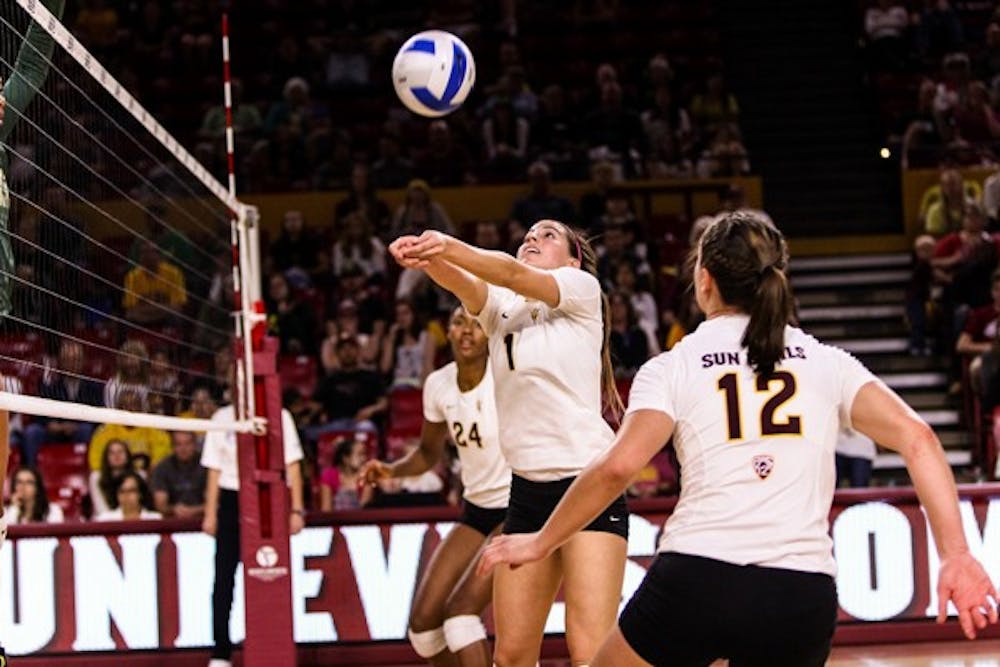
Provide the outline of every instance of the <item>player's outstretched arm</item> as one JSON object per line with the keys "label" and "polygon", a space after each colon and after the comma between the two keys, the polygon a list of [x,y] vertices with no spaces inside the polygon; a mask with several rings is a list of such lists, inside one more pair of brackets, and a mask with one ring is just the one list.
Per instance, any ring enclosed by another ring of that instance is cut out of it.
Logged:
{"label": "player's outstretched arm", "polygon": [[364,483],[373,485],[381,480],[390,478],[418,476],[430,469],[440,460],[443,454],[448,432],[446,422],[430,422],[425,419],[423,422],[419,446],[413,449],[401,459],[390,464],[377,460],[368,461],[362,468],[360,475]]}
{"label": "player's outstretched arm", "polygon": [[412,249],[419,239],[415,235],[401,236],[391,243],[388,250],[398,264],[406,268],[423,270],[435,283],[454,294],[471,314],[476,315],[480,313],[486,302],[488,292],[486,283],[479,278],[439,257],[423,258],[412,256]]}
{"label": "player's outstretched arm", "polygon": [[437,259],[445,261],[467,271],[485,282],[507,288],[529,298],[541,301],[552,307],[558,306],[560,296],[558,284],[550,271],[533,267],[519,261],[505,252],[481,249],[437,231],[426,231],[404,250],[404,255],[409,258],[425,260]]}
{"label": "player's outstretched arm", "polygon": [[572,484],[540,531],[528,534],[502,535],[492,540],[484,550],[477,572],[482,575],[491,572],[494,566],[504,563],[514,566],[545,558],[596,517],[618,496],[622,493],[635,476],[669,440],[674,428],[674,421],[664,413],[656,410],[637,410],[626,417],[613,445],[589,465]]}
{"label": "player's outstretched arm", "polygon": [[[39,24],[32,22],[26,33],[24,42],[19,49],[15,63],[2,92],[8,106],[5,123],[0,126],[0,140],[5,140],[12,132],[18,119],[24,112],[47,76],[49,65],[54,49],[54,40]],[[62,17],[65,0],[44,0],[45,7],[58,18]]]}
{"label": "player's outstretched arm", "polygon": [[881,445],[900,453],[903,457],[921,503],[925,509],[941,561],[938,582],[939,608],[938,623],[945,621],[949,599],[958,608],[961,627],[968,638],[975,638],[976,630],[998,621],[996,605],[997,591],[982,566],[970,553],[962,527],[954,478],[939,441],[931,428],[905,403],[892,391],[879,382],[869,382],[856,394],[851,411],[853,427]]}

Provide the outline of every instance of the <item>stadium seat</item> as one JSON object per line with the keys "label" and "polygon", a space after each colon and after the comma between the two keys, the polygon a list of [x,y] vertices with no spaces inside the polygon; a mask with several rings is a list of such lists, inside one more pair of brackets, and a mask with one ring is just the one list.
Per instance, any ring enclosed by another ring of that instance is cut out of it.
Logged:
{"label": "stadium seat", "polygon": [[77,519],[81,517],[82,504],[88,488],[87,443],[72,443],[53,442],[44,444],[38,454],[37,468],[45,483],[50,501],[58,503],[63,510],[66,519]]}
{"label": "stadium seat", "polygon": [[278,366],[279,374],[283,388],[296,388],[303,397],[312,397],[318,378],[317,363],[314,357],[304,355],[279,357]]}
{"label": "stadium seat", "polygon": [[422,390],[414,388],[400,388],[392,391],[389,397],[389,430],[393,435],[415,437],[420,435],[423,420],[422,403]]}

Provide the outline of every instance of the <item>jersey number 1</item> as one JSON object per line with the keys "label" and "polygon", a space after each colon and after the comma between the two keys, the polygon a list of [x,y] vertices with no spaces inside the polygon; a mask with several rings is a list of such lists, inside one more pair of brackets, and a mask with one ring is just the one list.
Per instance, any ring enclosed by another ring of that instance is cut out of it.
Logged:
{"label": "jersey number 1", "polygon": [[[760,436],[789,435],[801,435],[801,418],[797,416],[789,416],[785,422],[775,422],[775,413],[785,403],[794,396],[796,389],[795,376],[785,371],[776,371],[768,378],[756,376],[756,391],[761,392],[769,391],[772,383],[781,383],[780,389],[769,398],[761,409],[760,420]],[[728,427],[728,436],[730,440],[738,440],[743,438],[737,373],[727,373],[718,380],[718,389],[725,393]]]}

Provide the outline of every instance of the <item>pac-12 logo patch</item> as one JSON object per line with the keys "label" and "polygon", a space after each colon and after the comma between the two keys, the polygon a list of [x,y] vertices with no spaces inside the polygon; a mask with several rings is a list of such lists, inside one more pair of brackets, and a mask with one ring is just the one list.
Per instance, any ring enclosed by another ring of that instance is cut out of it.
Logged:
{"label": "pac-12 logo patch", "polygon": [[772,456],[768,455],[758,455],[753,457],[752,461],[754,472],[762,479],[766,479],[772,472],[774,464],[774,460]]}

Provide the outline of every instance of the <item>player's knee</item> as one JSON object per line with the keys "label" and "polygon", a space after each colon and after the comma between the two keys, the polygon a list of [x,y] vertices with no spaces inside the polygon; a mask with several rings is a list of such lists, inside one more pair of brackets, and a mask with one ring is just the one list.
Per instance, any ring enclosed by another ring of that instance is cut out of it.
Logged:
{"label": "player's knee", "polygon": [[443,628],[448,648],[453,653],[457,653],[468,646],[478,642],[486,640],[487,636],[485,627],[478,615],[466,614],[448,617],[444,623]]}
{"label": "player's knee", "polygon": [[412,625],[408,632],[409,641],[417,654],[422,658],[427,659],[440,654],[448,648],[444,630],[442,627],[421,631],[414,631]]}

